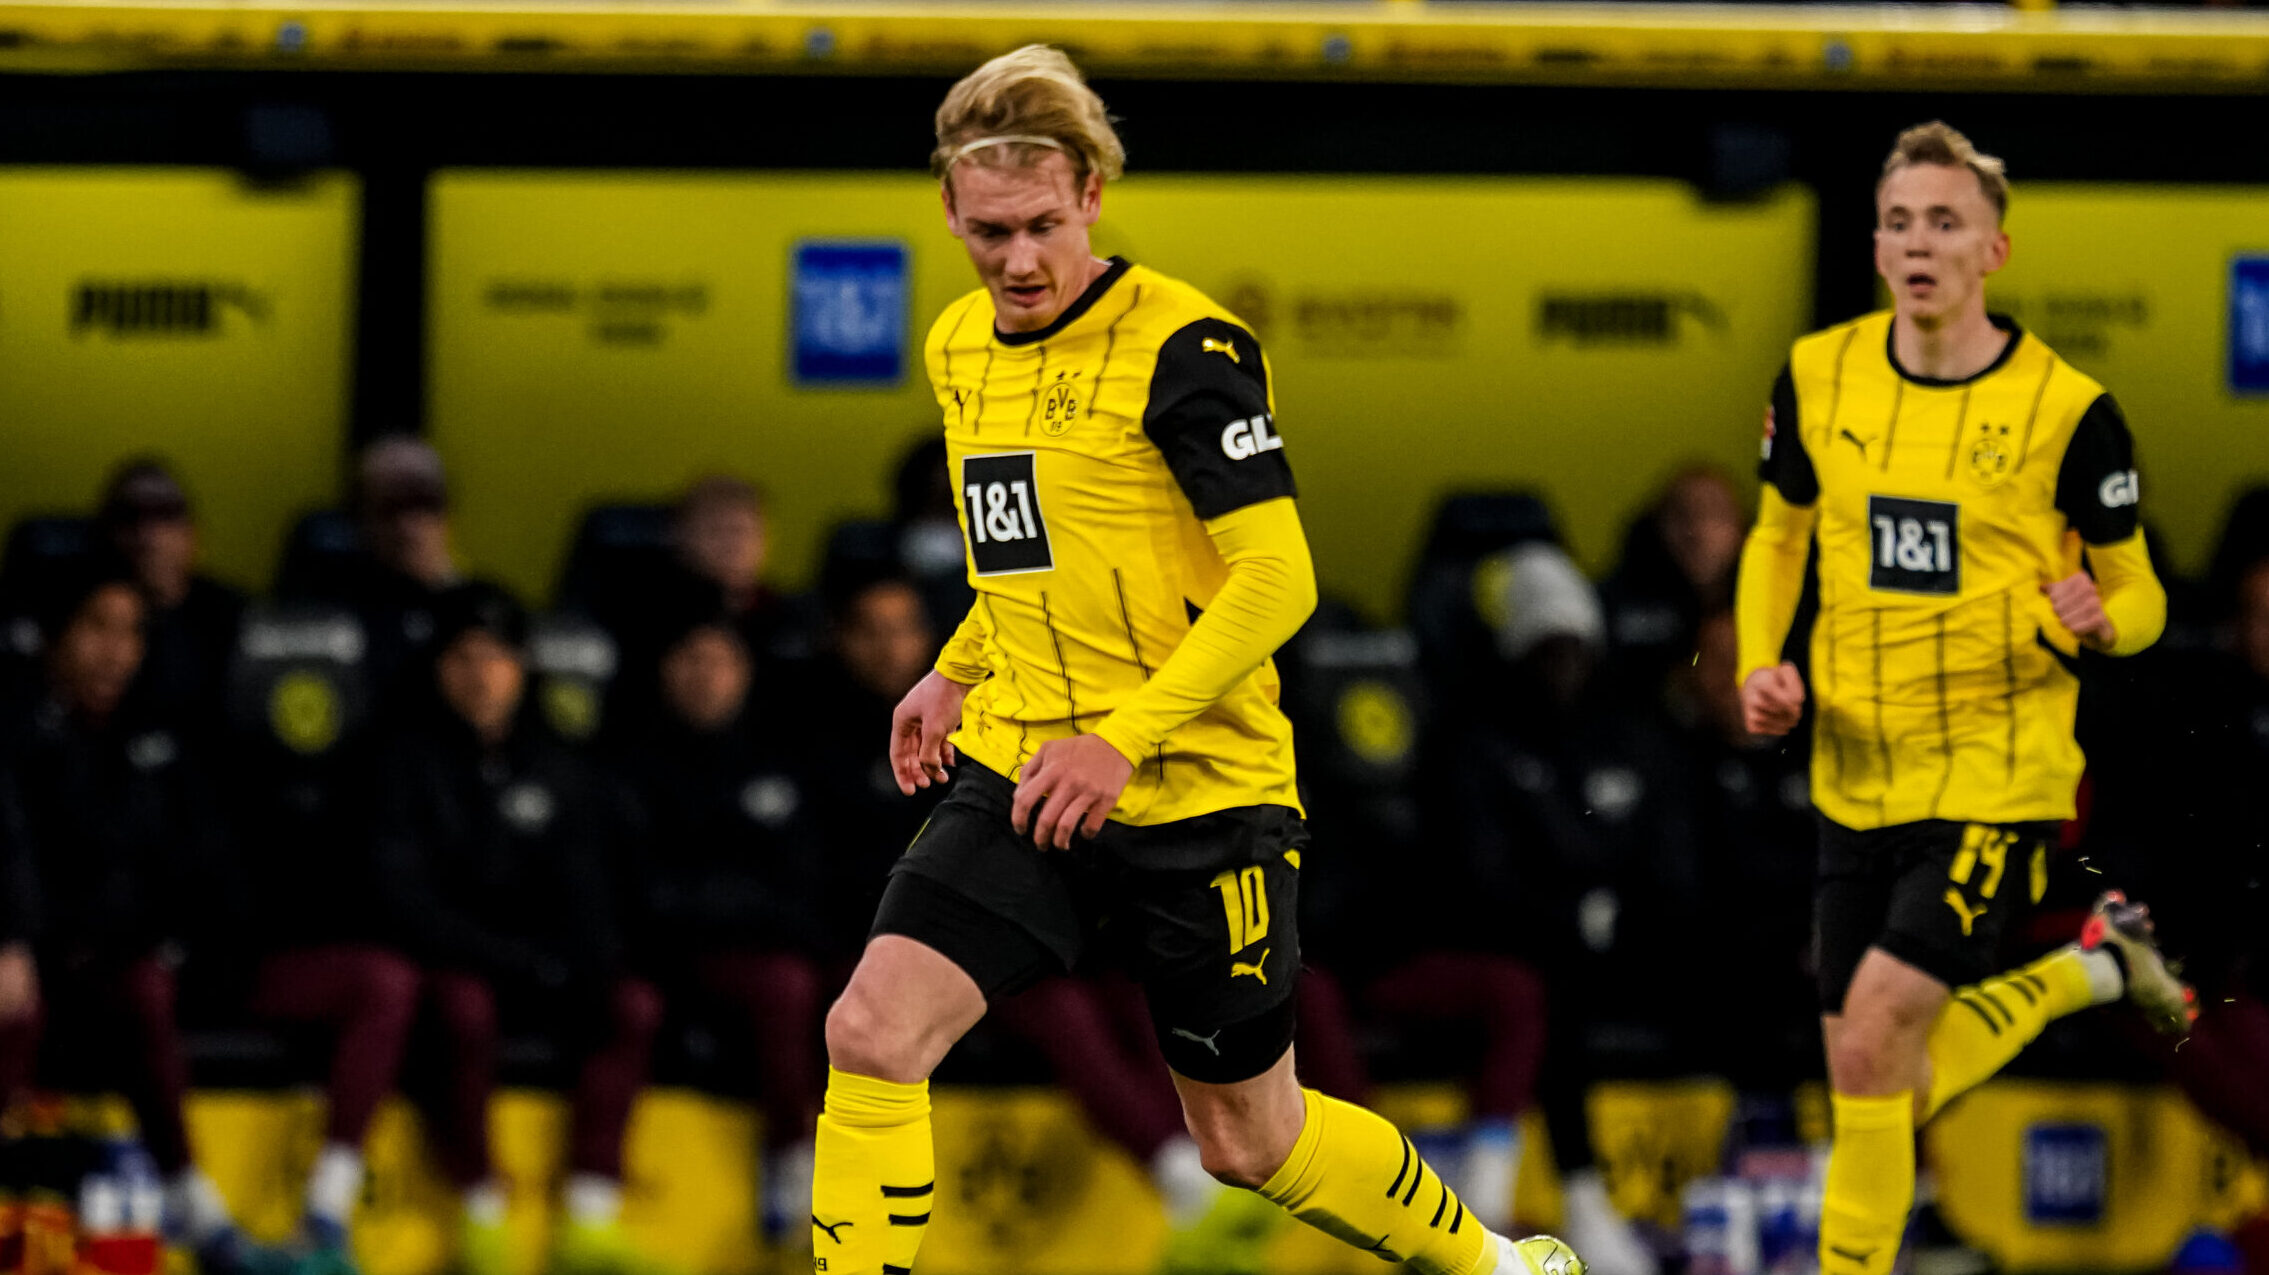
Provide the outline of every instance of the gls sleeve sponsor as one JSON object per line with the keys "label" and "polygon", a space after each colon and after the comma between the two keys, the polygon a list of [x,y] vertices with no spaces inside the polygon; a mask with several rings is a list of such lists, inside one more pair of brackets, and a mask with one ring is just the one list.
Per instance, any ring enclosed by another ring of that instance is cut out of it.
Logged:
{"label": "gls sleeve sponsor", "polygon": [[2088,544],[2114,544],[2132,537],[2139,524],[2139,480],[2134,467],[2132,436],[2114,399],[2108,393],[2098,397],[2084,413],[2065,452],[2058,478],[2055,505]]}
{"label": "gls sleeve sponsor", "polygon": [[1160,346],[1143,425],[1200,519],[1212,519],[1263,501],[1297,494],[1270,408],[1266,371],[1258,342],[1246,329],[1222,320],[1205,318],[1179,329]]}

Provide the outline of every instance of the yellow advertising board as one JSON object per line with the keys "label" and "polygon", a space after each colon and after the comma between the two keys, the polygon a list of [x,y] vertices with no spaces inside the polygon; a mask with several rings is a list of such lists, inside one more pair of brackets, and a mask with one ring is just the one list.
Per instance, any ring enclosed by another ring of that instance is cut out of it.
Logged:
{"label": "yellow advertising board", "polygon": [[2121,403],[2137,441],[2146,522],[2165,536],[2182,566],[2203,569],[2232,498],[2245,486],[2269,482],[2269,392],[2241,389],[2245,361],[2269,362],[2269,286],[2252,301],[2241,291],[2240,272],[2251,262],[2255,274],[2269,279],[2269,187],[2173,187],[2043,184],[2018,187],[2007,223],[2014,249],[2009,267],[1989,285],[1990,305],[2010,312],[2083,371],[2102,382]]}
{"label": "yellow advertising board", "polygon": [[[1326,589],[1390,616],[1434,505],[1447,488],[1529,484],[1549,493],[1581,558],[1605,566],[1626,520],[1661,476],[1693,456],[1742,469],[1753,455],[1764,396],[1809,303],[1813,216],[1809,195],[1792,189],[1755,203],[1714,206],[1674,181],[1138,176],[1108,191],[1096,243],[1199,285],[1253,323],[1271,352],[1282,424]],[[456,171],[438,175],[432,192],[430,423],[463,497],[459,535],[469,561],[539,595],[549,592],[575,516],[592,500],[662,498],[699,473],[722,468],[762,479],[774,495],[776,574],[803,583],[832,519],[882,510],[894,457],[939,427],[918,357],[926,324],[975,278],[944,226],[934,183],[917,175],[723,175]]]}
{"label": "yellow advertising board", "polygon": [[359,212],[357,181],[329,173],[284,185],[254,185],[224,170],[0,168],[0,465],[0,525],[25,514],[84,511],[113,465],[127,456],[153,452],[172,460],[201,509],[207,561],[217,573],[246,586],[266,585],[291,516],[335,497],[345,418]]}

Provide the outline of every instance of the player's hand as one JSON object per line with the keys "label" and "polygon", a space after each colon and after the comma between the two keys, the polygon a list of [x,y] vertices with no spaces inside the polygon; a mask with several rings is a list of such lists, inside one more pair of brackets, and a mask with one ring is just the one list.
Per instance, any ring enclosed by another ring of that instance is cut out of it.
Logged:
{"label": "player's hand", "polygon": [[1134,766],[1107,741],[1093,734],[1043,743],[1023,769],[1011,809],[1011,824],[1020,835],[1029,831],[1039,848],[1069,849],[1074,831],[1090,838],[1097,836],[1134,772]]}
{"label": "player's hand", "polygon": [[1740,688],[1744,727],[1750,734],[1772,736],[1783,735],[1794,729],[1800,720],[1806,695],[1802,677],[1794,664],[1785,661],[1776,667],[1759,669],[1751,673]]}
{"label": "player's hand", "polygon": [[2043,587],[2058,620],[2085,644],[2100,651],[2110,649],[2116,641],[2116,629],[2104,611],[2100,593],[2093,578],[2083,571]]}
{"label": "player's hand", "polygon": [[15,1022],[29,1017],[37,1007],[38,995],[35,965],[28,945],[20,942],[0,947],[0,1023]]}
{"label": "player's hand", "polygon": [[960,725],[962,704],[971,688],[932,670],[900,701],[893,713],[889,751],[891,770],[902,793],[911,797],[916,791],[949,780],[947,767],[957,764],[956,752],[946,737]]}

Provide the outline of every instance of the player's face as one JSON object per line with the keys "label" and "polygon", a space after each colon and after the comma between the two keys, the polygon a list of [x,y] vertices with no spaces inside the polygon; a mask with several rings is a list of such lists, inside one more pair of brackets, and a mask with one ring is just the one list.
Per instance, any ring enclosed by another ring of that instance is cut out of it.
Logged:
{"label": "player's face", "polygon": [[1874,236],[1877,270],[1889,287],[1898,315],[1928,328],[1983,305],[1984,280],[2007,262],[2010,244],[1976,175],[1965,167],[1920,163],[1899,169],[1886,179],[1877,195],[1878,223]]}
{"label": "player's face", "polygon": [[1052,151],[1031,165],[991,167],[963,163],[956,168],[942,192],[950,228],[963,242],[978,273],[994,301],[999,328],[1009,332],[1037,331],[1055,320],[1089,285],[1093,258],[1089,231],[1099,217],[1101,180],[1091,175],[1083,184],[1076,180],[1069,158]]}

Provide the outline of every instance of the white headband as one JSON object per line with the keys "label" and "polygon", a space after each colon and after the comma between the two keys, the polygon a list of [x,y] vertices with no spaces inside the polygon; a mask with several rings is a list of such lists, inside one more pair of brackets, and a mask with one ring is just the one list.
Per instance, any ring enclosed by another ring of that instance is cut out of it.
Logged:
{"label": "white headband", "polygon": [[996,145],[1019,144],[1038,146],[1059,151],[1066,151],[1064,146],[1058,139],[1037,135],[1001,135],[979,138],[964,144],[954,150],[947,166],[951,167],[978,150]]}

